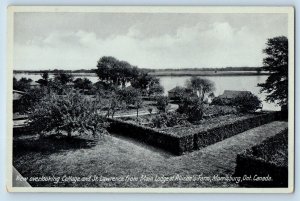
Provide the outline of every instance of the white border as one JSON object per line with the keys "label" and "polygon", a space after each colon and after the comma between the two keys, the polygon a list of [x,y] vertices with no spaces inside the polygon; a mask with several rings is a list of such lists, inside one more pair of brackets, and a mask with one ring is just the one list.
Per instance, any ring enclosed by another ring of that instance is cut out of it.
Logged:
{"label": "white border", "polygon": [[[214,6],[216,7],[208,6],[137,6],[66,6],[8,6],[8,19],[7,34],[8,40],[7,53],[8,57],[7,66],[7,130],[8,133],[7,138],[7,191],[12,192],[85,192],[103,192],[107,193],[111,192],[116,193],[291,193],[294,189],[294,128],[294,83],[295,85],[294,76],[294,8],[278,6],[274,7],[260,6],[252,6],[246,7],[242,6],[230,7]],[[12,127],[13,123],[12,118],[12,97],[13,51],[13,46],[14,38],[13,33],[14,12],[78,12],[129,13],[215,13],[284,13],[288,14],[288,27],[289,49],[289,125],[288,123],[289,131],[289,188],[65,188],[53,187],[49,188],[43,187],[12,187]]]}

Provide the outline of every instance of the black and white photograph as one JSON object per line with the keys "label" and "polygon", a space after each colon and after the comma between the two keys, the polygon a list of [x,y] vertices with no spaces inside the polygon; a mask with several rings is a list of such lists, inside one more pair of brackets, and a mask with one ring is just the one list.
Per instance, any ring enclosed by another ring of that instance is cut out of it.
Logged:
{"label": "black and white photograph", "polygon": [[8,178],[7,189],[11,192],[201,192],[273,192],[292,193],[294,186],[294,7],[161,7],[157,6],[57,7],[24,7],[13,6],[8,8],[8,120]]}

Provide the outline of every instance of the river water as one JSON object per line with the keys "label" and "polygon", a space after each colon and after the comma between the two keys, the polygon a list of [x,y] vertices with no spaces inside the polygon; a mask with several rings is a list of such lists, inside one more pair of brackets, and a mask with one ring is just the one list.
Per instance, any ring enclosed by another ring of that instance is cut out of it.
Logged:
{"label": "river water", "polygon": [[[260,87],[256,87],[258,83],[264,83],[269,75],[263,75],[255,76],[205,76],[206,79],[209,79],[215,83],[215,87],[216,89],[214,93],[217,96],[223,94],[224,90],[243,90],[250,91],[254,94],[258,96],[262,101],[264,110],[280,110],[280,107],[275,104],[264,101],[266,94],[264,93],[260,93]],[[160,80],[161,83],[165,90],[165,94],[167,95],[168,91],[177,86],[185,86],[186,81],[191,78],[188,76],[157,76]],[[22,77],[31,78],[34,82],[41,78],[41,74],[27,73],[17,73],[13,75],[18,79]],[[86,77],[94,83],[98,81],[98,77],[93,74],[78,74],[74,77],[75,79],[79,77],[83,78]]]}

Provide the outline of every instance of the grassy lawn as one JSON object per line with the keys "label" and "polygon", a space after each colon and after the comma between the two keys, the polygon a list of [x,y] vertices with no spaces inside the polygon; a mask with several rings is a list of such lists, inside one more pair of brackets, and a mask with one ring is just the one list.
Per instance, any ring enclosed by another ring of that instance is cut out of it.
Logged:
{"label": "grassy lawn", "polygon": [[[72,146],[64,141],[47,141],[43,143],[39,138],[27,136],[14,139],[14,152],[13,165],[24,177],[51,176],[61,177],[68,176],[87,177],[95,175],[104,178],[120,177],[127,178],[122,181],[96,181],[92,182],[82,181],[73,183],[72,181],[55,183],[53,182],[28,182],[33,186],[49,186],[72,187],[78,186],[95,187],[237,187],[237,183],[225,181],[211,181],[213,182],[201,181],[177,181],[163,182],[163,177],[173,176],[178,174],[182,177],[197,175],[201,175],[204,177],[216,175],[222,176],[231,175],[234,171],[236,155],[242,151],[260,142],[267,137],[273,135],[286,126],[286,122],[273,122],[254,129],[253,129],[200,150],[181,156],[175,156],[167,153],[160,150],[127,138],[112,136],[106,136],[95,145],[87,146],[76,141],[71,142]],[[149,181],[143,180],[134,181],[134,177],[140,178],[143,174],[158,179]]]}
{"label": "grassy lawn", "polygon": [[[46,150],[24,152],[15,154],[14,161],[14,166],[24,177],[29,176],[58,176],[63,177],[64,175],[69,176],[86,177],[84,176],[96,175],[110,178],[123,176],[138,177],[145,175],[154,177],[156,176],[172,176],[178,174],[181,176],[186,176],[196,174],[202,174],[207,175],[212,173],[213,169],[203,164],[201,159],[203,155],[193,155],[177,157],[164,152],[160,150],[128,139],[111,136],[106,136],[95,147],[89,147],[61,149],[56,151],[52,150],[47,152]],[[79,182],[75,183],[69,182],[64,182],[56,184],[45,182],[28,182],[33,186],[90,186],[113,187],[123,186],[126,187],[145,187],[149,186],[153,187],[200,186],[216,186],[214,185],[228,186],[228,183],[216,182],[211,183],[205,182],[184,182],[180,181],[176,182],[144,181],[129,181],[101,182]],[[226,172],[222,171],[216,172],[221,174]]]}

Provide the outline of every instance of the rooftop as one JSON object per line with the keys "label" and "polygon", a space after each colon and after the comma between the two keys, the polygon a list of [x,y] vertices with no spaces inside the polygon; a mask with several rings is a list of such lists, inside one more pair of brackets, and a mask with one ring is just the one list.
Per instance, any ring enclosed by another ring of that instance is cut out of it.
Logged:
{"label": "rooftop", "polygon": [[251,94],[251,92],[249,91],[241,91],[229,90],[225,90],[223,94],[218,97],[223,98],[227,98],[229,99],[234,98],[241,95]]}

